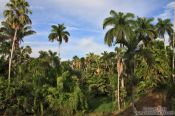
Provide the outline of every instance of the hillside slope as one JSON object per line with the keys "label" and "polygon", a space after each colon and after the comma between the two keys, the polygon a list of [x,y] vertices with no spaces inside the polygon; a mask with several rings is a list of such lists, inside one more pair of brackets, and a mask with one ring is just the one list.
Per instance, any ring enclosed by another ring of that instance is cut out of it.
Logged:
{"label": "hillside slope", "polygon": [[[136,100],[136,105],[137,111],[143,111],[144,106],[145,107],[150,108],[161,107],[159,106],[164,107],[166,107],[166,95],[162,92],[154,91],[144,96],[137,101]],[[130,107],[121,112],[117,114],[114,115],[119,116],[132,116],[132,107]]]}
{"label": "hillside slope", "polygon": [[[142,97],[137,101],[135,102],[136,104],[137,111],[143,111],[143,108],[147,108],[145,107],[150,108],[161,107],[165,107],[167,106],[166,97],[165,93],[163,92],[157,91],[153,91],[151,92],[146,95]],[[92,113],[87,116],[134,116],[132,112],[132,108],[131,106],[127,108],[118,113]],[[162,111],[157,111],[160,112]]]}

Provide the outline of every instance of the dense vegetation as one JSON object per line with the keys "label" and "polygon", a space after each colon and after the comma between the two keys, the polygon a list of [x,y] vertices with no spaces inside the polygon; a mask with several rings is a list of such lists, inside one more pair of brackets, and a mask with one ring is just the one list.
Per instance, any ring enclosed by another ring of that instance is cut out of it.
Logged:
{"label": "dense vegetation", "polygon": [[[74,114],[79,115],[91,112],[115,112],[127,107],[132,103],[133,111],[135,114],[135,100],[147,94],[151,90],[160,90],[166,94],[166,98],[168,102],[167,106],[172,110],[175,110],[175,91],[174,64],[174,57],[173,50],[174,46],[173,33],[173,25],[169,19],[158,19],[157,24],[153,24],[153,18],[137,17],[131,13],[125,13],[110,11],[110,17],[104,18],[103,28],[109,27],[104,38],[105,43],[110,46],[115,46],[116,48],[113,53],[104,51],[100,56],[93,53],[89,53],[84,57],[80,58],[76,55],[70,61],[61,61],[60,56],[60,52],[56,53],[51,51],[40,51],[38,58],[29,57],[32,52],[31,46],[22,47],[20,44],[26,36],[32,35],[37,32],[32,30],[32,22],[29,16],[31,14],[30,5],[24,0],[10,0],[4,12],[4,21],[1,22],[0,33],[0,115],[53,115],[70,116]],[[58,41],[58,46],[62,45],[62,41],[68,42],[70,34],[66,29],[63,23],[57,25],[53,25],[49,36],[48,34],[49,41]],[[170,41],[168,46],[160,39],[165,40],[165,35],[167,33]]]}

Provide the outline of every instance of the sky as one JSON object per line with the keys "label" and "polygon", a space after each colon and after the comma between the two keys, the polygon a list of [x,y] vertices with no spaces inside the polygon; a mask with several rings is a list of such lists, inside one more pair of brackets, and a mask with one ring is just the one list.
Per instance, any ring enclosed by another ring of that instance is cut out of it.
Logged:
{"label": "sky", "polygon": [[[22,46],[27,46],[27,45],[31,46],[32,50],[31,57],[35,57],[39,56],[39,51],[42,50],[46,51],[50,50],[54,51],[58,51],[58,42],[52,42],[48,41],[48,36],[51,30],[51,25],[60,24],[64,23],[70,33],[69,42],[67,43],[62,42],[61,49],[61,59],[64,60],[70,59],[76,55],[82,57],[91,52],[98,54],[100,54],[104,51],[114,51],[114,47],[109,47],[104,44],[104,37],[106,30],[103,30],[102,25],[105,18],[110,16],[109,13],[112,9],[118,12],[129,12],[133,13],[138,16],[143,17],[154,17],[155,19],[154,23],[156,24],[157,18],[170,18],[173,23],[174,9],[174,4],[173,0],[27,0],[33,13],[29,16],[32,20],[32,25],[33,29],[37,32],[36,34],[28,37],[25,37]],[[5,4],[10,0],[0,0],[0,21],[4,20],[3,19],[3,11],[5,8]],[[166,43],[168,43],[168,39],[166,39]]]}

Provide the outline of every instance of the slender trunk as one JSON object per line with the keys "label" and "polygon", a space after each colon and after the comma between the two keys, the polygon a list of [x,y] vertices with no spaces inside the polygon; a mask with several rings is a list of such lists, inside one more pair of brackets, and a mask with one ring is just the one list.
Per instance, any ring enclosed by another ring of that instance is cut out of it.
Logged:
{"label": "slender trunk", "polygon": [[43,116],[44,115],[43,104],[44,103],[40,103],[40,116]]}
{"label": "slender trunk", "polygon": [[[165,38],[164,36],[163,40],[164,38],[164,49],[166,50]],[[165,52],[166,52],[166,51],[165,50]]]}
{"label": "slender trunk", "polygon": [[174,47],[174,43],[175,35],[173,31],[173,39],[172,43],[173,41],[172,46],[172,53],[173,51],[172,56],[173,56],[172,63],[172,78],[174,82],[174,76],[175,78],[174,71],[174,67],[175,63],[174,65],[175,58],[174,54],[175,52]]}
{"label": "slender trunk", "polygon": [[[121,69],[121,60],[120,57],[117,61],[117,69],[118,77],[118,81],[117,94],[118,110],[119,109],[120,111],[120,83]],[[120,48],[122,48],[122,44],[120,44]]]}
{"label": "slender trunk", "polygon": [[117,89],[118,87],[117,94],[118,98],[117,96],[118,101],[118,105],[119,111],[121,106],[120,103],[120,79],[123,69],[123,65],[121,61],[123,59],[119,58],[118,58],[117,62],[117,66],[118,78],[118,85]]}
{"label": "slender trunk", "polygon": [[12,41],[14,41],[12,43],[12,47],[10,53],[9,62],[9,66],[8,79],[8,87],[10,85],[11,71],[11,66],[12,62],[13,54],[15,47],[14,48],[15,44],[17,32],[17,29],[15,29],[15,32],[14,37]]}
{"label": "slender trunk", "polygon": [[124,78],[122,76],[121,81],[121,88],[124,88]]}
{"label": "slender trunk", "polygon": [[[124,84],[124,76],[122,74],[121,78],[121,88],[123,91],[125,87]],[[121,102],[125,107],[125,102],[122,96],[122,100]],[[123,68],[123,66],[123,62],[121,62],[122,64],[121,64]],[[122,70],[121,74],[123,71],[123,70],[122,68]]]}
{"label": "slender trunk", "polygon": [[[34,97],[33,104],[33,105],[35,108],[37,104],[37,100],[36,97]],[[36,110],[34,113],[34,116],[36,115]]]}
{"label": "slender trunk", "polygon": [[[131,93],[132,95],[131,96],[132,108],[134,115],[135,116],[137,116],[137,110],[135,106],[135,102],[134,97],[135,93],[134,92],[134,88],[133,81],[130,82],[132,83],[131,86],[132,86],[131,89]],[[133,78],[132,75],[131,78]]]}
{"label": "slender trunk", "polygon": [[118,85],[117,90],[118,88],[117,92],[117,96],[118,108],[120,111],[120,76],[118,72]]}
{"label": "slender trunk", "polygon": [[134,115],[137,116],[137,110],[135,106],[135,102],[134,98],[135,94],[134,89],[134,59],[132,59],[131,62],[131,69],[129,70],[131,70],[130,74],[131,78],[131,95],[132,107]]}
{"label": "slender trunk", "polygon": [[61,43],[59,41],[58,50],[58,56],[60,59],[60,49]]}
{"label": "slender trunk", "polygon": [[123,46],[124,45],[120,44],[120,48],[123,48]]}

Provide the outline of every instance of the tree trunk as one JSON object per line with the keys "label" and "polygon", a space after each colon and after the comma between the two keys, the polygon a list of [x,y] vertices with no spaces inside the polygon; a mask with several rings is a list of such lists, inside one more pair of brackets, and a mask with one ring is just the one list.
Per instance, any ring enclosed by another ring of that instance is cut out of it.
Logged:
{"label": "tree trunk", "polygon": [[120,111],[120,76],[118,72],[118,85],[117,90],[118,88],[117,92],[117,96],[118,108]]}
{"label": "tree trunk", "polygon": [[121,88],[122,88],[126,87],[124,85],[124,79],[122,75],[121,82]]}
{"label": "tree trunk", "polygon": [[132,58],[131,62],[130,66],[131,64],[131,69],[129,70],[131,70],[130,74],[131,80],[131,95],[132,107],[134,115],[135,116],[137,116],[137,111],[135,106],[134,95],[135,97],[134,86],[134,61]]}
{"label": "tree trunk", "polygon": [[17,29],[15,29],[15,32],[14,37],[12,41],[14,41],[12,43],[12,47],[10,53],[9,62],[9,66],[8,79],[8,87],[10,85],[11,71],[11,66],[12,62],[13,54],[15,48],[15,44],[17,32]]}
{"label": "tree trunk", "polygon": [[175,52],[174,47],[174,43],[175,35],[173,31],[173,39],[172,43],[173,41],[172,46],[172,51],[173,49],[172,57],[173,55],[172,64],[172,78],[174,82],[174,80],[175,75],[174,72],[175,72],[174,69],[174,64],[175,58],[174,54]]}
{"label": "tree trunk", "polygon": [[117,96],[118,105],[118,109],[120,110],[120,78],[123,71],[123,67],[122,60],[120,57],[118,57],[117,62],[117,66],[118,80],[118,86],[117,89],[118,87],[117,93],[118,98]]}
{"label": "tree trunk", "polygon": [[58,50],[58,56],[60,59],[60,49],[61,43],[59,41]]}
{"label": "tree trunk", "polygon": [[[164,49],[166,50],[165,38],[164,36],[163,40],[164,38]],[[166,52],[166,51],[165,50],[165,52]]]}
{"label": "tree trunk", "polygon": [[133,81],[130,82],[132,83],[131,86],[132,86],[131,89],[131,95],[132,93],[131,97],[132,105],[132,111],[133,109],[134,116],[137,116],[137,110],[135,106],[134,97],[135,93],[134,92],[134,88]]}
{"label": "tree trunk", "polygon": [[[117,96],[118,108],[120,111],[120,78],[123,71],[123,67],[122,58],[121,59],[120,54],[118,57],[118,55],[116,56],[117,60],[117,66],[118,80],[118,87],[116,88],[118,88],[117,92]],[[122,44],[120,44],[120,48],[122,48]]]}
{"label": "tree trunk", "polygon": [[44,116],[43,103],[41,101],[40,106],[40,116]]}

